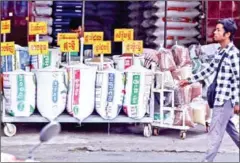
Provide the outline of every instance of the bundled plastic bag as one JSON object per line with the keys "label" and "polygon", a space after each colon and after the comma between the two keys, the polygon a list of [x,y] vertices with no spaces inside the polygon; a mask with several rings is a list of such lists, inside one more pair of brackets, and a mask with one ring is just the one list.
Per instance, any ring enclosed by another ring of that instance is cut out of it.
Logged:
{"label": "bundled plastic bag", "polygon": [[[162,72],[162,75],[158,74],[156,74],[156,88],[159,89],[170,88],[171,89],[176,87],[174,86],[176,86],[171,73],[170,71],[166,71]],[[163,88],[162,87],[163,84]]]}
{"label": "bundled plastic bag", "polygon": [[175,44],[172,48],[172,52],[174,59],[175,62],[177,66],[183,67],[184,66],[192,63],[190,57],[188,49],[182,46],[176,45]]}
{"label": "bundled plastic bag", "polygon": [[39,69],[34,71],[36,75],[37,79],[37,106],[38,110],[42,116],[46,118],[50,121],[51,121],[58,117],[64,110],[66,106],[67,92],[67,86],[66,71],[61,69]]}
{"label": "bundled plastic bag", "polygon": [[[175,113],[174,123],[173,124],[177,126],[183,126],[184,122],[185,124],[185,126],[192,127],[194,127],[193,115],[193,111],[191,107],[188,105],[184,105],[180,107],[179,110],[176,110]],[[185,116],[185,122],[182,120],[184,119],[183,116]],[[182,111],[185,110],[184,112]]]}
{"label": "bundled plastic bag", "polygon": [[150,90],[152,85],[153,79],[153,72],[140,66],[136,66],[134,65],[126,70],[126,81],[125,90],[126,94],[125,95],[123,107],[124,111],[128,116],[129,117],[136,119],[140,119],[144,117],[145,115],[149,110],[149,106]]}
{"label": "bundled plastic bag", "polygon": [[180,87],[179,92],[180,90],[180,94],[183,99],[183,103],[186,104],[188,104],[193,100],[191,99],[192,95],[192,89],[191,85],[188,85],[184,87]]}
{"label": "bundled plastic bag", "polygon": [[12,116],[17,117],[28,117],[33,114],[33,113],[35,109],[36,86],[35,80],[34,78],[34,74],[30,72],[25,72],[21,70],[16,70],[18,71],[8,72],[4,72],[3,75],[3,89],[4,95],[3,102],[3,106],[7,113],[8,113]]}
{"label": "bundled plastic bag", "polygon": [[157,65],[158,66],[159,66],[158,57],[157,58],[158,51],[153,49],[145,48],[143,50],[143,54],[142,54],[144,57],[144,67],[149,69],[150,67],[151,69],[151,64],[153,63]]}
{"label": "bundled plastic bag", "polygon": [[173,58],[171,51],[167,49],[161,49],[160,51],[159,49],[159,54],[157,55],[159,59],[159,63],[161,71],[174,71],[176,69],[176,65]]}
{"label": "bundled plastic bag", "polygon": [[111,68],[106,71],[98,71],[97,74],[96,80],[95,103],[95,107],[98,114],[104,119],[109,119],[107,120],[113,119],[117,117],[122,108],[123,104],[124,92],[123,94],[124,86],[124,73],[119,71],[115,70]]}
{"label": "bundled plastic bag", "polygon": [[192,97],[191,98],[192,100],[197,97],[201,97],[202,95],[202,84],[198,82],[196,83],[191,84],[192,88],[192,95],[191,93]]}
{"label": "bundled plastic bag", "polygon": [[209,108],[207,102],[200,98],[196,98],[195,100],[194,98],[194,101],[190,103],[190,105],[193,110],[193,119],[194,123],[195,123],[203,125],[207,124],[206,123],[207,118],[208,120],[208,116]]}

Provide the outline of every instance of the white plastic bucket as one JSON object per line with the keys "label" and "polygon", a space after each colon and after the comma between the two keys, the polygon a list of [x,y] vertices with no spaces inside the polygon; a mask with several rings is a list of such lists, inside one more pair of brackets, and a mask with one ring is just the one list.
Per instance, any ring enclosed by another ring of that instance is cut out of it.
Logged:
{"label": "white plastic bucket", "polygon": [[11,116],[20,117],[20,116],[29,117],[34,112],[35,108],[36,85],[34,78],[34,74],[30,72],[25,72],[20,70],[18,71],[8,72],[4,72],[3,75],[3,89],[4,93],[3,104],[4,108]]}

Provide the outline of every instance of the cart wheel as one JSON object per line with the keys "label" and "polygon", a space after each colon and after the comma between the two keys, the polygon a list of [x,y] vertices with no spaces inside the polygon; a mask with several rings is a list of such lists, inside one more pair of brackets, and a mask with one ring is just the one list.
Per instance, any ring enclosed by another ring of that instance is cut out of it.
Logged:
{"label": "cart wheel", "polygon": [[6,123],[4,126],[4,129],[3,130],[5,135],[9,137],[11,137],[15,135],[17,131],[17,129],[15,125],[10,123]]}
{"label": "cart wheel", "polygon": [[186,131],[180,131],[180,137],[183,141],[186,137]]}
{"label": "cart wheel", "polygon": [[152,134],[152,128],[150,124],[146,125],[144,127],[143,135],[146,137],[150,137]]}
{"label": "cart wheel", "polygon": [[158,136],[159,135],[159,131],[161,131],[157,128],[153,128],[153,134],[154,136]]}
{"label": "cart wheel", "polygon": [[209,122],[206,122],[206,131],[208,134],[210,126]]}

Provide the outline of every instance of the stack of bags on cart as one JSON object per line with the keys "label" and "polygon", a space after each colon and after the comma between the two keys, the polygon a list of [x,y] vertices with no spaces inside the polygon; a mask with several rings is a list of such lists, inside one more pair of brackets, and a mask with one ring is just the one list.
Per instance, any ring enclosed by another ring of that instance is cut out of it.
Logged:
{"label": "stack of bags on cart", "polygon": [[82,2],[80,1],[66,1],[68,2],[62,1],[53,1],[52,8],[53,27],[53,31],[54,45],[57,45],[57,34],[60,33],[69,32],[69,23],[72,18],[77,18],[81,19],[82,15]]}
{"label": "stack of bags on cart", "polygon": [[134,29],[134,33],[136,37],[133,37],[137,40],[144,40],[146,36],[145,35],[144,29],[141,25],[144,19],[143,15],[144,7],[144,2],[138,1],[131,1],[133,2],[129,2],[128,9],[129,10],[128,17],[129,18],[128,25],[129,27]]}
{"label": "stack of bags on cart", "polygon": [[[81,122],[88,117],[95,111],[104,119],[113,119],[117,117],[122,110],[129,118],[140,119],[150,112],[149,107],[150,91],[153,79],[153,72],[143,67],[144,62],[141,57],[135,57],[135,63],[132,67],[132,57],[122,55],[120,59],[115,60],[117,67],[110,66],[103,69],[99,58],[94,58],[95,65],[72,62],[66,63],[61,63],[61,53],[59,49],[53,49],[56,51],[53,56],[51,48],[48,55],[41,55],[35,56],[35,61],[28,53],[28,49],[19,46],[15,48],[17,52],[15,56],[8,56],[12,62],[2,62],[3,78],[3,90],[4,94],[3,105],[5,110],[11,115],[17,117],[27,117],[33,115],[35,108],[44,117],[52,121],[65,112],[65,108],[70,115],[76,118]],[[124,66],[125,60],[129,61],[128,66]],[[12,66],[11,70],[5,68]],[[0,58],[4,60],[5,56]]]}
{"label": "stack of bags on cart", "polygon": [[52,28],[53,24],[52,13],[53,12],[52,8],[53,2],[51,1],[35,1],[32,8],[33,10],[32,12],[34,16],[34,21],[39,22],[47,22],[48,28],[48,34],[46,35],[41,35],[39,39],[41,40],[39,41],[48,41],[51,45],[53,41],[52,33],[53,29]]}
{"label": "stack of bags on cart", "polygon": [[[182,45],[186,45],[194,43],[198,43],[198,37],[200,33],[200,26],[198,22],[199,17],[200,13],[201,3],[198,1],[193,1],[189,2],[183,1],[167,1],[167,10],[165,13],[165,1],[154,1],[145,3],[144,20],[141,25],[145,28],[145,33],[147,34],[146,43],[150,47],[154,46],[156,47],[160,44],[162,44],[165,39],[164,36],[164,32],[165,22],[167,22],[166,30],[166,34],[167,38],[166,43],[167,47],[171,47],[175,42],[173,41],[178,40],[178,43]],[[167,16],[164,15],[167,14]]]}
{"label": "stack of bags on cart", "polygon": [[[195,122],[196,123],[205,125],[205,122],[208,118],[209,114],[209,110],[207,102],[202,98],[202,84],[198,83],[194,83],[183,87],[179,87],[179,81],[185,79],[192,77],[192,62],[190,57],[188,48],[179,45],[175,45],[170,49],[160,48],[157,53],[153,54],[153,53],[146,56],[145,61],[148,60],[157,64],[157,71],[163,72],[163,80],[161,80],[159,75],[156,75],[156,83],[155,88],[159,89],[163,83],[164,89],[174,90],[174,104],[176,109],[181,111],[175,111],[175,113],[170,116],[163,116],[168,117],[168,121],[166,118],[166,122],[171,125],[176,125],[183,126],[183,119],[185,119],[185,124],[190,127],[193,127]],[[169,94],[164,101],[165,105],[171,104],[172,100],[172,94]],[[186,112],[182,112],[182,110],[186,110]],[[182,117],[185,116],[185,118]]]}

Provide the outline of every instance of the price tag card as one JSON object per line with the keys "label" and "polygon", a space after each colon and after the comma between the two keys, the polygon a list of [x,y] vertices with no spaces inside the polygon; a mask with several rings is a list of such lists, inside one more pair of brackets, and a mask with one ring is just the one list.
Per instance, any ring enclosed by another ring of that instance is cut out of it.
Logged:
{"label": "price tag card", "polygon": [[1,22],[1,34],[6,34],[11,32],[11,21],[9,20],[4,20],[2,21]]}
{"label": "price tag card", "polygon": [[103,32],[84,32],[84,44],[86,45],[90,45],[94,44],[94,43],[99,41],[103,41],[103,36],[104,38]]}
{"label": "price tag card", "polygon": [[78,34],[76,33],[58,33],[57,36],[57,44],[60,45],[60,41],[62,40],[69,39],[78,39]]}
{"label": "price tag card", "polygon": [[103,54],[111,54],[111,41],[99,41],[101,42],[97,42],[93,44],[93,53],[94,55]]}
{"label": "price tag card", "polygon": [[138,54],[142,54],[143,52],[143,41],[139,40],[135,40],[133,41],[124,41],[123,44],[123,49],[124,53],[129,53]]}
{"label": "price tag card", "polygon": [[1,42],[1,56],[3,56],[14,55],[15,53],[15,43],[13,42]]}
{"label": "price tag card", "polygon": [[42,41],[40,42],[28,42],[29,52],[30,55],[46,55],[48,54],[49,46],[48,42]]}
{"label": "price tag card", "polygon": [[115,29],[114,32],[114,40],[115,42],[119,42],[133,40],[134,38],[134,29]]}
{"label": "price tag card", "polygon": [[79,52],[79,40],[77,39],[63,39],[65,40],[61,40],[60,43],[60,48],[61,52]]}
{"label": "price tag card", "polygon": [[29,22],[29,35],[34,35],[41,34],[46,35],[48,31],[47,30],[47,23],[45,22]]}

